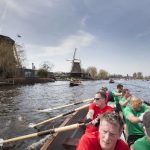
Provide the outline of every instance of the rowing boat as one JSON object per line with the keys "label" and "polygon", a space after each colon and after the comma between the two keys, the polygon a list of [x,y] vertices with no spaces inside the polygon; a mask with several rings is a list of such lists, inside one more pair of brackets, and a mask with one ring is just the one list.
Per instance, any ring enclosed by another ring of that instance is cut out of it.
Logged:
{"label": "rowing boat", "polygon": [[73,80],[71,81],[70,82],[70,86],[72,87],[73,86],[77,86],[81,84],[81,81],[79,80]]}
{"label": "rowing boat", "polygon": [[[54,134],[53,138],[50,139],[46,141],[46,142],[41,148],[41,150],[75,150],[76,148],[77,143],[78,143],[80,138],[84,132],[84,127],[80,128],[78,128],[74,130],[71,130],[64,132]],[[65,119],[65,120],[61,126],[65,126],[77,123],[80,119],[82,119],[86,116],[88,109],[89,108],[85,108],[83,109],[82,109],[77,112],[76,112],[71,116]]]}
{"label": "rowing boat", "polygon": [[110,78],[109,83],[114,83],[115,82],[112,78],[111,80]]}
{"label": "rowing boat", "polygon": [[[85,105],[78,108],[71,112],[74,112],[72,113],[66,113],[71,116],[66,118],[64,122],[57,128],[50,129],[25,135],[12,138],[8,139],[0,139],[0,146],[2,146],[4,144],[11,143],[9,142],[14,142],[22,140],[34,138],[40,136],[49,135],[38,143],[36,143],[30,146],[29,148],[32,149],[37,149],[34,147],[38,147],[39,150],[39,145],[41,148],[41,150],[57,150],[55,149],[62,150],[75,150],[78,143],[85,130],[86,124],[82,122],[78,123],[80,120],[85,119],[85,117],[88,111],[88,108],[89,104],[87,105]],[[36,126],[40,124],[40,125],[46,122],[46,123],[50,121],[48,120],[43,121],[43,122],[36,124]],[[41,143],[45,142],[44,145]],[[150,106],[150,105],[148,102],[147,104]],[[43,145],[42,147],[40,146],[42,144]],[[61,116],[65,116],[67,115],[63,115]],[[113,101],[112,104],[114,104]],[[123,138],[125,137],[123,136],[122,136]],[[124,138],[123,140],[125,140]],[[75,111],[76,110],[78,111]]]}
{"label": "rowing boat", "polygon": [[[42,147],[41,150],[75,150],[78,143],[85,130],[85,129],[83,126],[82,128],[78,128],[74,130],[70,130],[65,132],[57,133],[55,134],[53,138],[49,139]],[[75,113],[69,118],[66,119],[61,126],[65,126],[69,125],[74,124],[80,120],[80,119],[84,119],[87,113],[88,109],[87,108],[83,108],[85,109],[82,109]],[[125,140],[124,134],[122,134],[121,137],[121,139]],[[150,104],[146,102],[143,102],[149,105],[150,107]]]}

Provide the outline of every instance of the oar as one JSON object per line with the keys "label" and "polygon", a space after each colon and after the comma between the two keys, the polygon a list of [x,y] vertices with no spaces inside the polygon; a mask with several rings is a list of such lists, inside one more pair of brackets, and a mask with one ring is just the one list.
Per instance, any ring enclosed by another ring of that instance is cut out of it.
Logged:
{"label": "oar", "polygon": [[32,128],[36,127],[40,125],[44,124],[56,119],[66,116],[75,112],[83,109],[88,107],[90,105],[88,104],[83,106],[82,106],[71,111],[64,114],[61,114],[52,118],[50,118],[41,122],[36,124],[32,123],[29,124],[29,127]]}
{"label": "oar", "polygon": [[18,141],[26,139],[33,138],[39,136],[41,136],[51,134],[62,132],[75,129],[85,125],[84,123],[75,123],[77,124],[67,125],[69,126],[60,127],[52,129],[42,131],[35,133],[30,134],[16,137],[15,138],[5,139],[7,140],[0,139],[0,146],[1,146],[6,143]]}
{"label": "oar", "polygon": [[41,110],[36,110],[39,112],[49,112],[53,110],[59,109],[71,106],[81,104],[83,103],[92,101],[94,99],[88,99],[78,102],[65,105],[56,107],[54,108],[49,108]]}

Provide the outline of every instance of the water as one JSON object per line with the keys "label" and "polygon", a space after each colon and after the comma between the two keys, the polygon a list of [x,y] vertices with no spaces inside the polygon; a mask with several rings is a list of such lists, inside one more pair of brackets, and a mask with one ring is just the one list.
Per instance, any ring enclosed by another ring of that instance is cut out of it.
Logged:
{"label": "water", "polygon": [[[76,108],[75,106],[70,107],[63,109],[55,110],[49,113],[41,113],[37,111],[39,109],[52,108],[63,105],[76,102],[93,97],[95,93],[99,90],[102,85],[106,85],[110,91],[111,90],[114,89],[118,83],[122,83],[125,88],[129,88],[132,93],[146,101],[150,101],[150,81],[135,80],[129,81],[119,80],[113,84],[109,84],[108,81],[84,81],[82,85],[74,87],[69,87],[69,81],[59,81],[52,83],[38,84],[27,86],[10,86],[0,87],[0,138],[6,139],[27,134],[31,133],[36,132],[36,130],[28,127],[29,123],[38,123],[44,120],[69,111]],[[33,138],[35,139],[30,139],[3,145],[3,149],[12,150],[12,149],[17,150],[22,150],[24,149],[33,143],[39,140],[41,138]],[[49,126],[54,127],[58,126],[63,120],[63,118],[49,123]],[[45,125],[42,129],[46,129]]]}

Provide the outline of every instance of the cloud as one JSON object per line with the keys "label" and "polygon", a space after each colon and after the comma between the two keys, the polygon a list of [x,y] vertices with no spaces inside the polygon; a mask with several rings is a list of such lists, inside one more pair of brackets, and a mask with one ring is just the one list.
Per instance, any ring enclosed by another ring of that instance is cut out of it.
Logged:
{"label": "cloud", "polygon": [[1,15],[0,18],[1,23],[0,26],[0,34],[1,34],[3,26],[3,21],[5,20],[7,12],[7,5],[5,5]]}
{"label": "cloud", "polygon": [[[26,48],[26,49],[31,52],[34,49],[39,52],[40,52],[39,56],[47,56],[47,55],[51,56],[56,55],[60,55],[70,52],[70,50],[74,49],[76,47],[85,47],[90,45],[95,38],[94,36],[87,32],[83,31],[77,31],[79,32],[75,35],[68,36],[66,39],[64,39],[60,45],[51,47],[52,46],[47,46],[45,47],[37,45],[28,45],[27,43]],[[35,53],[34,50],[33,53]]]}
{"label": "cloud", "polygon": [[46,61],[49,57],[49,59],[53,57],[53,56],[57,56],[66,55],[71,52],[72,52],[73,49],[77,47],[77,48],[82,49],[82,47],[86,47],[90,45],[91,45],[95,38],[93,35],[87,32],[83,31],[78,31],[76,35],[72,35],[67,37],[67,38],[63,40],[61,44],[57,46],[45,46],[36,45],[26,44],[25,50],[27,55],[27,59],[32,62],[33,62],[33,59],[38,65],[38,61]]}
{"label": "cloud", "polygon": [[31,15],[33,13],[37,14],[41,13],[41,9],[39,8],[44,7],[51,7],[51,8],[55,6],[57,4],[56,2],[52,0],[50,1],[44,2],[40,0],[36,0],[36,2],[34,1],[27,1],[11,0],[6,0],[8,1],[4,1],[7,7],[11,13],[16,13],[16,15],[23,17],[23,16],[26,17],[29,15]]}
{"label": "cloud", "polygon": [[81,20],[80,22],[81,28],[85,28],[86,26],[86,22],[88,18],[88,16],[84,16]]}
{"label": "cloud", "polygon": [[26,15],[26,10],[25,12],[23,7],[20,6],[22,5],[18,5],[20,4],[16,1],[14,0],[9,0],[4,2],[6,3],[6,4],[9,10],[12,11],[17,12],[15,13],[19,15],[23,16],[21,15]]}
{"label": "cloud", "polygon": [[148,31],[142,32],[137,34],[136,37],[137,39],[145,37],[150,35],[150,30]]}

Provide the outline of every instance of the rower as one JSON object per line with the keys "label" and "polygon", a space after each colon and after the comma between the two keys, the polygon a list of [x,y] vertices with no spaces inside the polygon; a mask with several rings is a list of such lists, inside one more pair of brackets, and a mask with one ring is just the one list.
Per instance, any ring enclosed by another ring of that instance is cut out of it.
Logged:
{"label": "rower", "polygon": [[130,106],[128,106],[125,108],[123,113],[125,118],[128,132],[128,141],[127,139],[128,144],[131,148],[132,150],[132,143],[133,145],[135,141],[140,138],[144,136],[144,132],[142,123],[141,123],[143,119],[143,115],[147,110],[148,112],[148,106],[145,104],[143,104],[141,99],[136,97],[132,96],[130,100]]}
{"label": "rower", "polygon": [[106,86],[102,86],[100,90],[100,91],[104,91],[106,95],[106,104],[112,107],[113,108],[115,108],[114,102],[114,98],[111,90],[110,92]]}
{"label": "rower", "polygon": [[76,150],[112,150],[130,150],[128,146],[124,141],[120,139],[120,136],[122,132],[123,126],[123,122],[121,118],[117,113],[112,112],[108,112],[102,115],[99,127],[99,131],[95,132],[91,132],[91,133],[86,132],[81,138]]}
{"label": "rower", "polygon": [[114,99],[116,107],[115,111],[119,114],[121,114],[122,110],[121,109],[120,103],[119,102],[122,96],[123,86],[122,84],[118,84],[117,87],[118,88],[112,91],[112,92]]}
{"label": "rower", "polygon": [[92,121],[92,124],[87,126],[86,128],[86,132],[91,132],[99,130],[97,129],[99,128],[94,126],[98,123],[99,118],[100,120],[101,115],[105,113],[106,112],[112,112],[115,110],[112,107],[107,105],[106,102],[106,95],[104,91],[100,91],[96,93],[94,99],[95,101],[91,104],[90,104],[88,112],[86,116],[86,118],[89,122]]}
{"label": "rower", "polygon": [[129,105],[129,103],[131,95],[129,89],[123,89],[122,94],[122,96],[119,102],[121,106],[122,112],[124,110],[127,105]]}
{"label": "rower", "polygon": [[136,141],[135,142],[133,146],[133,149],[136,150],[149,150],[150,148],[150,111],[149,111],[145,113],[143,117],[144,130],[146,135],[142,138],[141,138]]}
{"label": "rower", "polygon": [[110,100],[110,92],[109,92],[107,87],[106,86],[102,86],[100,90],[100,91],[104,91],[106,96],[106,105]]}
{"label": "rower", "polygon": [[121,117],[124,121],[124,130],[125,138],[128,136],[126,124],[125,121],[126,123],[125,118],[123,115],[123,112],[127,105],[128,107],[129,105],[129,104],[131,96],[129,89],[123,89],[122,92],[122,96],[119,102],[120,104],[122,113],[120,113]]}

